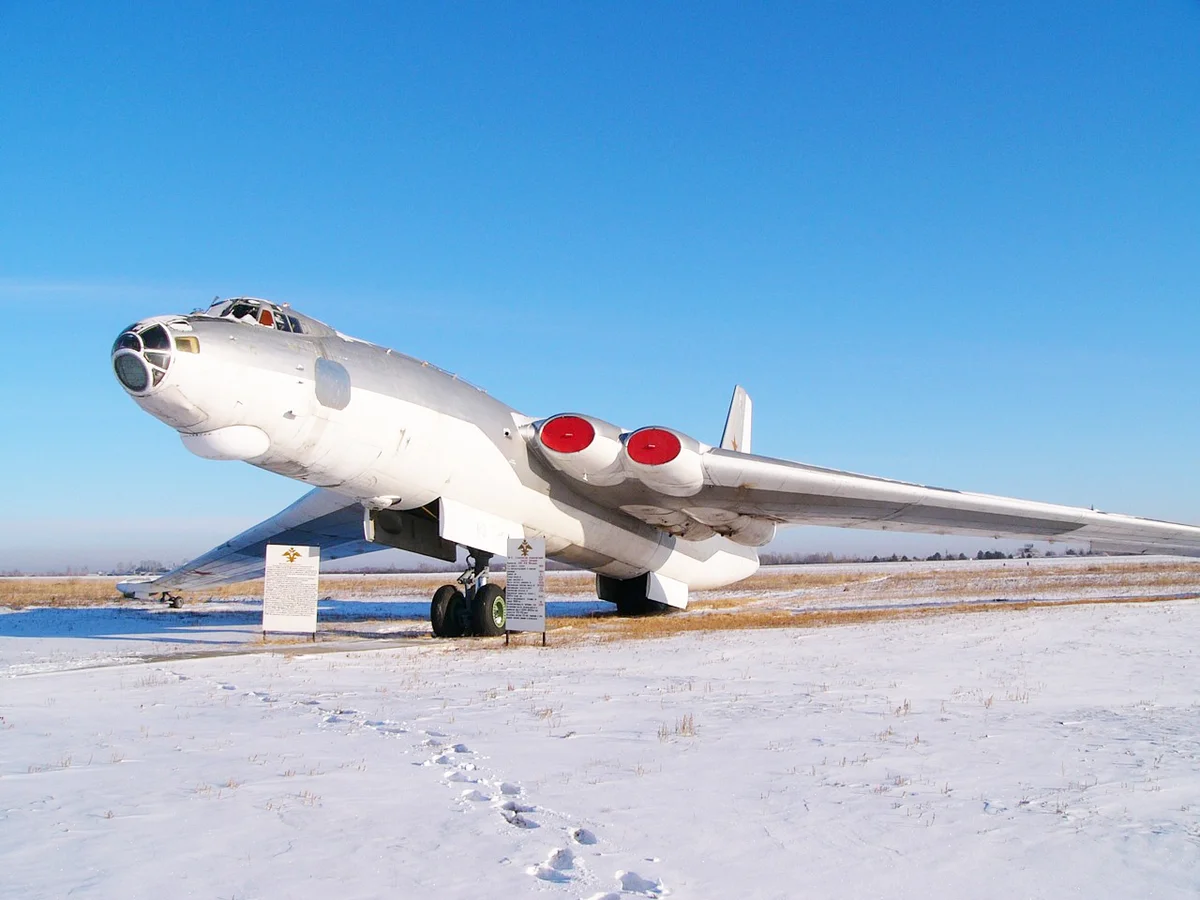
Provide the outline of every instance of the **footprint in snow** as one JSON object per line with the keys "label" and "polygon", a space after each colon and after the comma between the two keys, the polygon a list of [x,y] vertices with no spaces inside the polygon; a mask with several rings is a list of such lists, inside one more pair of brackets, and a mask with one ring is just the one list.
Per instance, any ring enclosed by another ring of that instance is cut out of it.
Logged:
{"label": "footprint in snow", "polygon": [[506,795],[513,796],[519,795],[523,793],[523,788],[519,785],[508,782],[501,782],[499,786],[500,792]]}
{"label": "footprint in snow", "polygon": [[477,783],[478,779],[471,776],[460,770],[455,770],[446,771],[443,775],[443,779],[450,783]]}
{"label": "footprint in snow", "polygon": [[537,806],[529,804],[523,804],[513,800],[501,802],[498,807],[504,815],[506,813],[520,814],[534,812]]}
{"label": "footprint in snow", "polygon": [[663,897],[667,892],[661,881],[648,879],[633,871],[616,871],[615,876],[623,892],[654,898]]}
{"label": "footprint in snow", "polygon": [[491,800],[490,796],[481,792],[476,789],[466,789],[460,796],[460,800],[471,802],[486,802]]}
{"label": "footprint in snow", "polygon": [[570,830],[570,837],[576,843],[582,845],[593,845],[597,843],[597,839],[594,833],[587,829],[582,827],[578,827]]}
{"label": "footprint in snow", "polygon": [[451,748],[454,753],[463,754],[473,752],[465,745],[460,743],[455,745]]}
{"label": "footprint in snow", "polygon": [[576,859],[572,851],[565,848],[557,848],[550,853],[544,862],[526,869],[527,873],[543,881],[562,883],[570,880],[575,869]]}
{"label": "footprint in snow", "polygon": [[522,829],[534,829],[540,827],[536,821],[529,819],[521,813],[502,809],[500,809],[501,814],[505,820],[509,824]]}

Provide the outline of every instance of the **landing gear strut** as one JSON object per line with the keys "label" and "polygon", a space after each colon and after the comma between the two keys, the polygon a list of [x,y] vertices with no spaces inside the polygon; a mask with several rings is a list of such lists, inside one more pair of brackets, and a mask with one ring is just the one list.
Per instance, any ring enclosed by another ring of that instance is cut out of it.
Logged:
{"label": "landing gear strut", "polygon": [[451,584],[444,585],[435,592],[431,602],[430,617],[434,635],[438,637],[456,637],[472,635],[497,636],[505,633],[506,619],[506,607],[503,589],[489,582],[489,566],[492,554],[471,549],[468,554],[468,569],[456,580],[461,589]]}
{"label": "landing gear strut", "polygon": [[159,596],[159,600],[170,608],[174,609],[178,609],[182,607],[182,598],[172,594],[168,591],[163,591]]}

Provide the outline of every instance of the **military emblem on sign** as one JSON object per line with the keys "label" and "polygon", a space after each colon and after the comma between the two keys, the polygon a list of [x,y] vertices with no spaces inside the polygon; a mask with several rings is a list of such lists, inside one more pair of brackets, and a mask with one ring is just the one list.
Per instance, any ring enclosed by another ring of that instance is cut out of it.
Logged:
{"label": "military emblem on sign", "polygon": [[526,539],[522,541],[518,548],[522,557],[528,557],[533,548]]}
{"label": "military emblem on sign", "polygon": [[294,563],[301,555],[295,548],[290,548],[281,555],[290,563]]}

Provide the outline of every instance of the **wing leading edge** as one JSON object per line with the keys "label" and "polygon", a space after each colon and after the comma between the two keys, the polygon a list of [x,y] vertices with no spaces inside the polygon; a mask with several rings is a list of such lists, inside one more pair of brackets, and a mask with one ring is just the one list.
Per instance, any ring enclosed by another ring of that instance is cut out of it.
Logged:
{"label": "wing leading edge", "polygon": [[1200,527],[1052,504],[917,485],[756,456],[713,450],[704,454],[705,487],[687,502],[785,523],[890,530],[1097,543],[1105,548],[1200,551]]}
{"label": "wing leading edge", "polygon": [[254,526],[208,552],[151,582],[138,585],[139,590],[154,592],[198,589],[260,577],[265,573],[265,546],[269,543],[320,546],[322,562],[388,548],[364,540],[362,505],[356,501],[323,489],[315,489],[276,515]]}

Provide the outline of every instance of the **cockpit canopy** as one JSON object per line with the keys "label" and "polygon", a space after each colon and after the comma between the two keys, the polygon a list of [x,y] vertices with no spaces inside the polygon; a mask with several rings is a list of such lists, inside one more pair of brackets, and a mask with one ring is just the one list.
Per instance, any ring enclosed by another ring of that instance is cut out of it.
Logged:
{"label": "cockpit canopy", "polygon": [[227,300],[217,300],[202,315],[215,318],[228,318],[238,322],[270,328],[286,332],[300,334],[310,333],[311,329],[304,318],[297,315],[284,304],[280,305],[261,299],[240,297]]}

